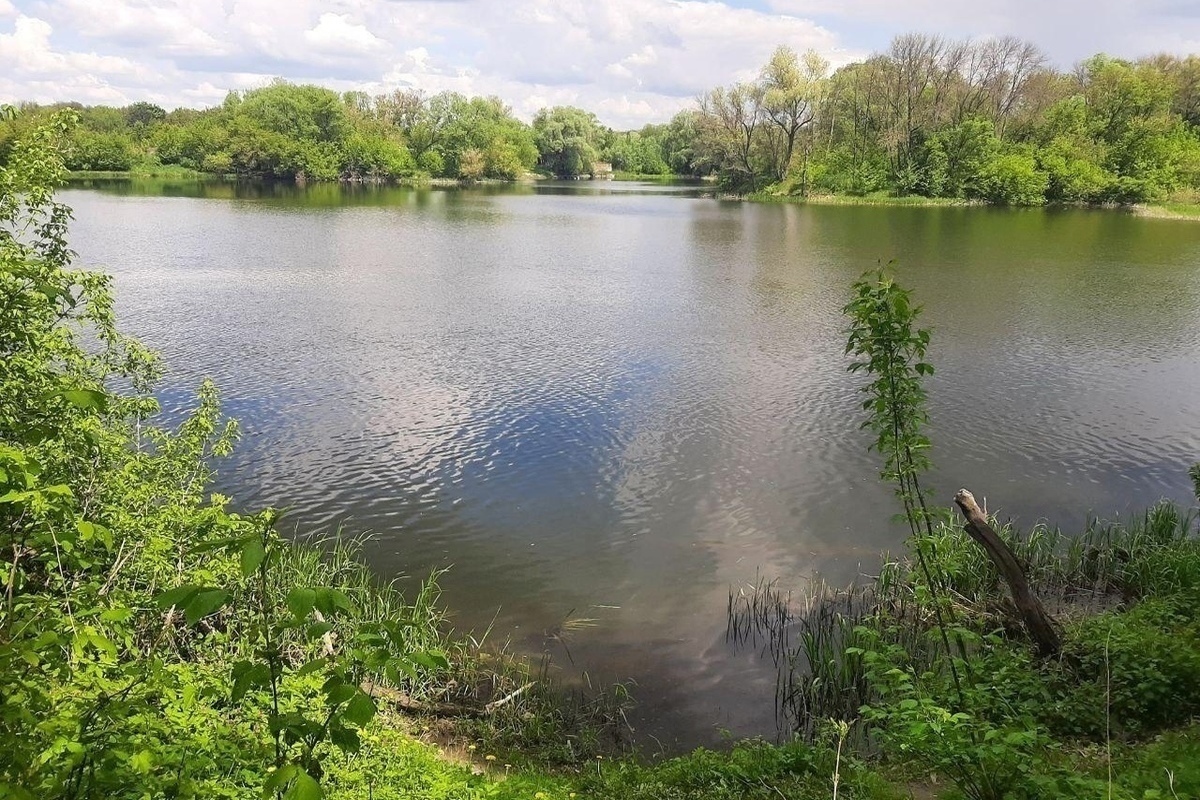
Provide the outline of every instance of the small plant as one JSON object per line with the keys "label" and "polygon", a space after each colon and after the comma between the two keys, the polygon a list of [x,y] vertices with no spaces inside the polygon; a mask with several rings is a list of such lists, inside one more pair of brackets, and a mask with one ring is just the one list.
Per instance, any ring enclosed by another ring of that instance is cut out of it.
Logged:
{"label": "small plant", "polygon": [[957,690],[946,685],[942,676],[934,671],[917,672],[903,648],[882,642],[874,631],[863,629],[862,636],[876,641],[875,647],[856,648],[852,651],[862,659],[869,679],[880,695],[879,703],[862,707],[863,721],[872,726],[886,751],[899,758],[913,761],[930,772],[948,776],[964,794],[977,800],[1002,800],[1018,790],[1032,791],[1036,759],[1050,742],[1048,736],[1027,708],[986,706],[991,712],[991,716],[955,709],[946,700]]}

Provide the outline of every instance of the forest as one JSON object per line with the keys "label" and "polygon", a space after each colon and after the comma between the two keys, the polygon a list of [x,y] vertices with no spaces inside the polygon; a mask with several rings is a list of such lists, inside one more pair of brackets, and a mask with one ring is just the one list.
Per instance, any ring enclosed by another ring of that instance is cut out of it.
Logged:
{"label": "forest", "polygon": [[498,98],[403,89],[377,96],[278,81],[258,89],[230,93],[218,108],[169,110],[144,101],[122,107],[22,104],[21,114],[0,123],[0,165],[16,139],[54,110],[71,106],[82,119],[65,154],[71,171],[153,172],[173,170],[306,181],[511,180],[541,175],[568,178],[591,175],[599,163],[609,164],[619,175],[671,175],[713,179],[722,194],[908,196],[1017,205],[1053,203],[1128,204],[1159,201],[1194,202],[1200,189],[1200,56],[1155,55],[1130,61],[1097,54],[1068,70],[1057,69],[1036,45],[1014,38],[957,41],[929,34],[897,36],[886,51],[833,70],[820,55],[779,46],[754,80],[711,89],[667,122],[632,131],[612,131],[586,110],[570,107],[542,108],[528,125]]}

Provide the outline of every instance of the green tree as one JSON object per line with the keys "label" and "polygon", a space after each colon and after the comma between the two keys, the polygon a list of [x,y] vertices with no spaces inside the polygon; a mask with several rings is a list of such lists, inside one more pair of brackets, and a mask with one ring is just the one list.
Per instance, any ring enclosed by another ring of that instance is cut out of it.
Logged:
{"label": "green tree", "polygon": [[126,125],[133,129],[143,131],[164,120],[166,116],[166,111],[158,105],[143,101],[132,104],[124,109],[124,113]]}
{"label": "green tree", "polygon": [[[771,123],[777,127],[783,139],[783,145],[773,166],[776,180],[782,180],[787,176],[802,136],[813,124],[824,93],[829,63],[813,50],[807,51],[801,59],[791,48],[780,46],[774,52],[762,71],[759,79],[763,90],[762,109]],[[804,157],[802,188],[807,191],[807,159],[809,148],[802,145]]]}
{"label": "green tree", "polygon": [[137,152],[132,141],[128,135],[123,133],[103,133],[77,128],[73,134],[66,161],[68,168],[74,170],[128,171],[137,160]]}
{"label": "green tree", "polygon": [[555,107],[539,111],[533,121],[533,129],[539,156],[539,165],[558,177],[576,177],[583,174],[590,174],[597,159],[601,135],[601,126],[593,114],[574,107]]}

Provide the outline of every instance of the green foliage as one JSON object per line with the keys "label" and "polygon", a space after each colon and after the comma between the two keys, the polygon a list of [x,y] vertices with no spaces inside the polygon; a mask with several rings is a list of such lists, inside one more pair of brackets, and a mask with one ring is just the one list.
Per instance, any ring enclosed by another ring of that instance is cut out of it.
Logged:
{"label": "green foliage", "polygon": [[883,643],[875,632],[865,629],[861,632],[865,638],[876,637],[876,645],[849,651],[862,659],[868,679],[878,693],[879,702],[862,708],[863,719],[871,725],[884,749],[894,758],[917,762],[925,771],[950,777],[964,794],[977,800],[999,800],[1016,795],[1037,797],[1034,768],[1049,740],[1028,709],[991,707],[991,715],[960,710],[944,699],[949,695],[942,674],[932,671],[920,672],[911,665],[907,651],[898,645]]}
{"label": "green foliage", "polygon": [[79,128],[73,137],[66,161],[67,167],[72,170],[86,171],[90,170],[103,171],[125,171],[130,169],[138,158],[132,141],[125,133],[102,133]]}
{"label": "green foliage", "polygon": [[[520,178],[535,168],[568,179],[589,174],[600,160],[627,174],[714,176],[723,192],[957,198],[1014,206],[1054,203],[1133,204],[1195,194],[1200,184],[1200,58],[1159,56],[1132,61],[1096,55],[1069,74],[1053,70],[1037,47],[1013,38],[950,44],[938,37],[908,34],[896,38],[888,49],[826,75],[828,65],[816,55],[778,47],[753,81],[714,89],[666,123],[623,132],[610,131],[586,110],[564,107],[542,109],[527,126],[498,98],[402,90],[376,96],[277,81],[267,87],[229,95],[220,106],[202,111],[163,108],[142,101],[123,108],[71,105],[82,117],[69,167],[76,170],[135,170],[146,165],[299,180],[395,180],[416,175],[468,180]],[[22,129],[59,108],[24,105],[25,113],[0,122],[0,165]]]}
{"label": "green foliage", "polygon": [[13,145],[0,180],[0,547],[7,555],[0,581],[0,733],[7,744],[0,752],[0,794],[39,798],[242,797],[258,791],[290,798],[322,797],[330,766],[357,752],[379,708],[367,686],[393,687],[417,696],[450,669],[432,587],[408,605],[393,587],[380,586],[344,547],[324,559],[316,549],[284,542],[274,533],[274,514],[240,515],[226,511],[226,498],[208,495],[212,459],[230,453],[237,427],[222,418],[215,387],[202,384],[194,412],[173,431],[152,424],[158,408],[151,393],[160,370],[155,356],[117,330],[109,277],[74,269],[66,238],[70,212],[52,194],[67,174],[62,152],[71,139],[79,116],[69,110],[43,120]]}
{"label": "green foliage", "polygon": [[158,105],[142,101],[133,104],[124,109],[125,122],[130,128],[136,131],[144,131],[166,118],[166,111]]}
{"label": "green foliage", "polygon": [[1043,204],[1049,183],[1048,175],[1038,168],[1037,160],[1030,154],[1019,152],[1010,152],[994,156],[981,166],[976,177],[976,186],[974,190],[977,196],[999,205],[1022,206],[1034,206]]}
{"label": "green foliage", "polygon": [[939,196],[954,197],[968,197],[977,195],[977,185],[985,166],[995,155],[1000,146],[1000,139],[996,136],[994,122],[985,119],[970,118],[939,133],[937,138],[946,156],[945,179]]}
{"label": "green foliage", "polygon": [[930,337],[929,330],[914,327],[921,308],[912,303],[910,291],[900,287],[891,275],[881,269],[863,277],[852,286],[852,299],[842,311],[850,319],[845,352],[853,357],[848,371],[866,373],[871,380],[859,390],[866,396],[861,405],[868,417],[861,427],[870,429],[876,437],[872,445],[884,458],[883,479],[895,487],[914,535],[930,525],[930,520],[918,477],[932,466],[928,454],[930,443],[923,430],[928,421],[923,377],[933,374],[935,368],[925,360]]}
{"label": "green foliage", "polygon": [[[704,749],[651,766],[625,761],[612,764],[597,763],[594,769],[584,770],[579,791],[586,798],[621,798],[628,800],[763,800],[782,797],[828,797],[835,768],[834,754],[829,748],[808,746],[796,742],[775,746],[759,741],[741,741],[727,754]],[[900,796],[883,781],[868,772],[859,761],[842,762],[839,796],[845,798],[892,798]]]}
{"label": "green foliage", "polygon": [[667,161],[666,146],[667,126],[647,126],[640,131],[615,133],[601,154],[601,158],[611,163],[615,171],[643,175],[663,175],[672,173],[671,165]]}
{"label": "green foliage", "polygon": [[1086,619],[1069,630],[1061,665],[1046,666],[1052,699],[1044,716],[1055,729],[1065,734],[1102,740],[1106,736],[1143,735],[1184,723],[1200,715],[1200,620],[1195,613],[1200,596],[1196,591],[1151,598],[1124,612],[1110,612]]}
{"label": "green foliage", "polygon": [[576,177],[582,174],[591,174],[600,146],[601,128],[595,116],[581,109],[570,107],[556,107],[539,111],[532,122],[539,156],[539,165],[559,177]]}

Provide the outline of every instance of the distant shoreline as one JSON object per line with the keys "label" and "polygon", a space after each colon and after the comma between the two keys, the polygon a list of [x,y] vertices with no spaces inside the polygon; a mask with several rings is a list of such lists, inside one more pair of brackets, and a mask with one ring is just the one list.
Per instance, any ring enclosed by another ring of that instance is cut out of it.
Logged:
{"label": "distant shoreline", "polygon": [[[781,195],[764,192],[756,192],[740,196],[714,194],[715,199],[753,203],[834,206],[931,207],[1003,207],[986,201],[960,198],[933,198],[921,196],[851,195]],[[169,179],[207,181],[235,181],[292,182],[284,179],[209,173],[183,168],[164,167],[160,169],[121,171],[76,171],[68,173],[68,180],[156,180]],[[348,179],[312,183],[337,183],[344,186],[361,185],[402,186],[412,188],[468,188],[474,186],[520,185],[559,179],[543,175],[529,174],[513,180],[490,179],[470,180],[421,176],[393,179]],[[1164,201],[1160,203],[1145,203],[1125,205],[1065,204],[1049,204],[1029,208],[1055,208],[1072,207],[1118,211],[1150,219],[1200,221],[1200,204]],[[685,175],[638,175],[618,172],[610,179],[589,179],[579,182],[624,182],[671,183],[683,181],[708,181]]]}

